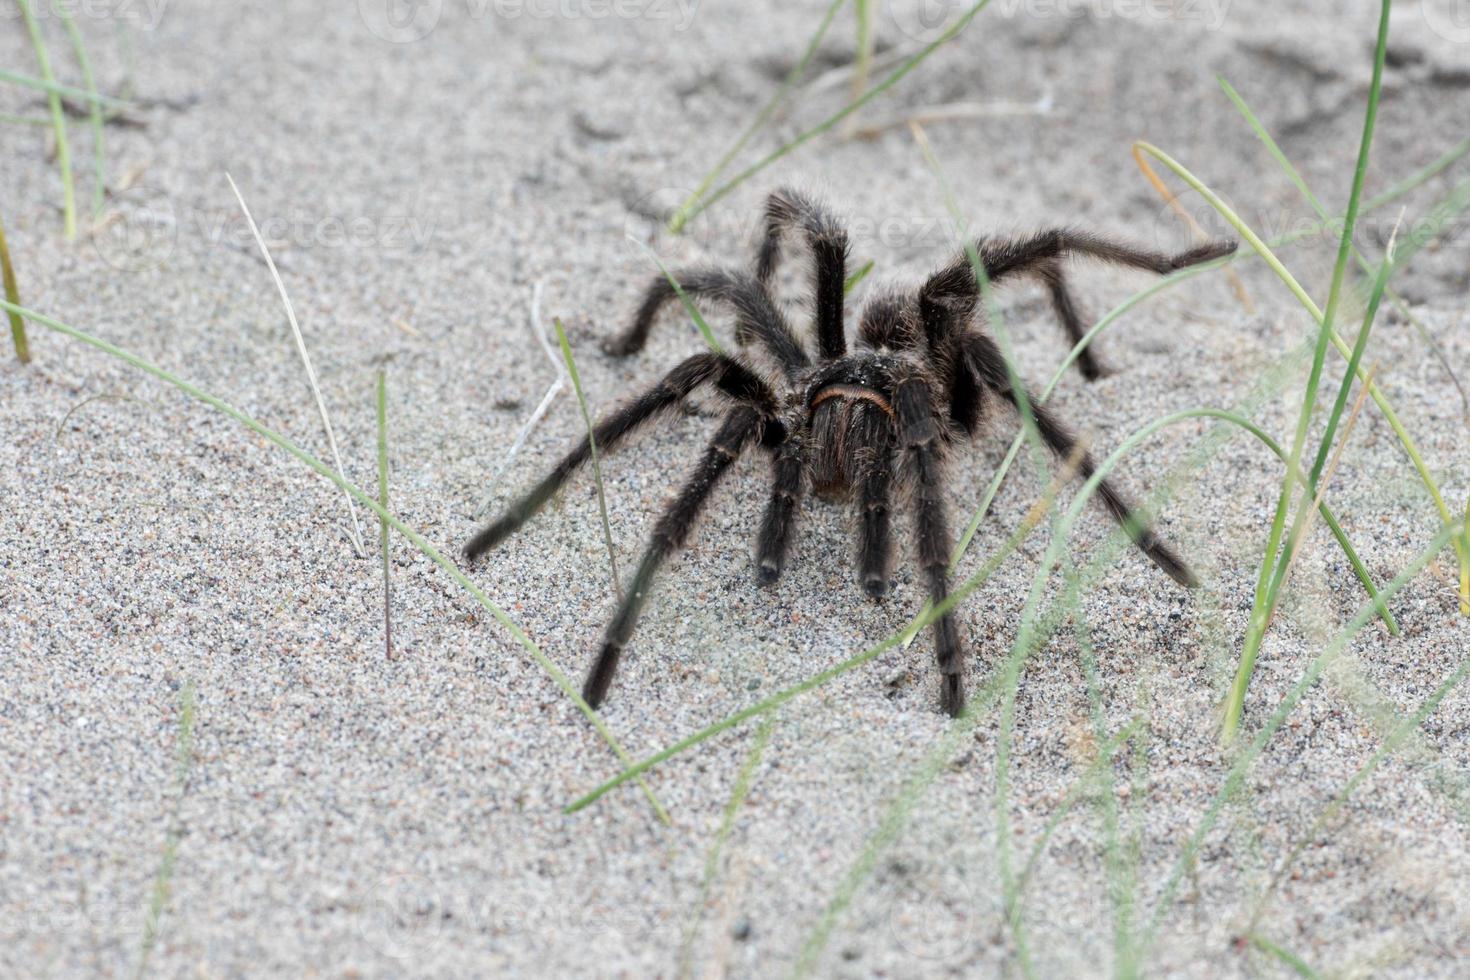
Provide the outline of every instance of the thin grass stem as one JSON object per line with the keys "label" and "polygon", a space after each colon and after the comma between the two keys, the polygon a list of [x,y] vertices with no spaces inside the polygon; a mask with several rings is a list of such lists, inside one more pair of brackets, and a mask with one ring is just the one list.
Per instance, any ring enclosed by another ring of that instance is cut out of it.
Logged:
{"label": "thin grass stem", "polygon": [[[384,511],[390,510],[389,489],[389,466],[386,387],[386,372],[380,368],[376,377],[376,400],[378,491],[378,499]],[[390,526],[386,519],[379,517],[380,547],[383,572],[384,628],[385,655],[387,659],[393,659],[392,618],[391,547]]]}
{"label": "thin grass stem", "polygon": [[176,738],[174,776],[174,803],[168,818],[169,826],[162,855],[155,875],[145,916],[144,929],[134,976],[139,980],[146,975],[148,963],[159,936],[162,917],[168,903],[183,832],[180,814],[193,760],[193,745],[196,710],[196,688],[191,680],[184,684],[180,697],[179,725]]}
{"label": "thin grass stem", "polygon": [[763,128],[804,74],[839,10],[847,0],[832,0],[814,34],[810,39],[801,58],[788,74],[777,91],[733,144],[720,158],[698,186],[680,206],[669,222],[669,230],[675,234],[681,233],[689,220],[696,214],[700,200],[755,134]]}
{"label": "thin grass stem", "polygon": [[990,0],[979,0],[938,37],[924,47],[862,96],[814,127],[804,132],[792,141],[773,151],[704,197],[690,209],[685,220],[689,220],[723,198],[748,179],[813,139],[831,129],[893,86],[937,50],[956,36],[989,4]]}
{"label": "thin grass stem", "polygon": [[[6,299],[17,308],[20,304],[18,285],[12,264],[4,231],[3,221],[0,221],[0,279]],[[24,364],[29,363],[31,358],[24,321],[20,314],[11,308],[8,313],[13,343],[17,359]]]}
{"label": "thin grass stem", "polygon": [[[289,295],[269,250],[238,187],[231,176],[226,172],[226,177],[273,278],[286,313],[305,371],[338,473],[345,479],[345,472],[335,436],[307,347]],[[358,558],[366,554],[361,525],[352,496],[347,493],[346,500],[352,524],[352,541]]]}
{"label": "thin grass stem", "polygon": [[30,36],[42,79],[47,85],[47,99],[56,143],[57,159],[61,174],[63,193],[64,234],[67,241],[75,240],[77,233],[77,221],[75,191],[67,129],[60,95],[56,89],[56,84],[45,42],[39,25],[34,15],[30,0],[16,0]]}
{"label": "thin grass stem", "polygon": [[[228,403],[170,372],[117,346],[46,315],[0,300],[0,307],[20,314],[30,321],[99,350],[173,387],[230,418],[287,453],[384,520],[449,577],[507,630],[577,708],[622,763],[631,766],[632,760],[598,714],[586,702],[564,673],[500,606],[496,604],[453,563],[419,533],[394,516],[372,497],[345,479],[342,475],[284,436]],[[645,782],[639,778],[640,785],[660,821],[671,825],[668,813]]]}
{"label": "thin grass stem", "polygon": [[106,182],[104,123],[100,99],[93,72],[80,31],[72,14],[65,4],[58,4],[56,8],[73,48],[86,88],[94,97],[87,101],[94,142],[94,154],[93,223],[100,221],[105,206]]}
{"label": "thin grass stem", "polygon": [[596,445],[595,426],[580,379],[579,373],[561,319],[554,318],[553,323],[564,362],[568,371],[587,431],[587,435],[598,499],[602,528],[610,565],[612,584],[619,603],[624,599],[606,502],[604,485],[600,465],[600,456]]}

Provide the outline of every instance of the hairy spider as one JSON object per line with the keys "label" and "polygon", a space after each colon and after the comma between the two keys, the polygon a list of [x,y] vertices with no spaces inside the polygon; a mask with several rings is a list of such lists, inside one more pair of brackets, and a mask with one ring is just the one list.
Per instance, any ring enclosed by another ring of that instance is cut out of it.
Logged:
{"label": "hairy spider", "polygon": [[[774,480],[756,548],[756,577],[763,586],[776,582],[782,572],[804,487],[826,498],[857,498],[859,580],[866,595],[879,600],[888,589],[894,554],[891,515],[896,484],[904,488],[912,506],[917,558],[933,603],[946,599],[952,542],[944,484],[946,453],[955,442],[973,437],[996,400],[1018,410],[1022,402],[998,345],[980,327],[979,287],[969,257],[964,253],[928,278],[916,291],[881,293],[866,304],[852,353],[844,329],[844,287],[848,240],[842,226],[819,204],[789,189],[770,195],[754,273],[709,267],[680,271],[674,276],[688,294],[727,304],[735,314],[737,342],[755,346],[774,362],[781,379],[773,383],[740,357],[708,352],[686,358],[653,387],[600,420],[593,430],[599,449],[613,451],[637,428],[709,384],[730,402],[729,410],[695,470],[654,527],[653,538],[605,634],[602,649],[585,682],[583,696],[593,708],[602,704],[661,564],[686,541],[710,492],[745,450],[758,445],[771,456]],[[1233,253],[1235,242],[1211,243],[1171,256],[1060,228],[1017,239],[980,239],[975,248],[992,284],[1029,273],[1042,282],[1069,337],[1075,342],[1085,331],[1064,277],[1063,260],[1073,254],[1165,274]],[[811,253],[817,359],[800,343],[769,290],[785,234],[799,232]],[[545,478],[466,545],[466,558],[477,559],[523,526],[590,456],[589,440],[582,439]],[[1184,562],[1154,535],[1110,483],[1098,488],[1102,502],[1142,551],[1175,581],[1189,588],[1199,584]],[[953,716],[963,708],[962,646],[952,610],[933,622],[943,709]],[[658,312],[677,295],[666,277],[652,281],[629,329],[605,346],[610,355],[626,356],[642,350]],[[1035,398],[1026,398],[1041,438],[1085,478],[1095,467],[1066,425]],[[1077,363],[1085,378],[1098,378],[1102,368],[1086,349]]]}

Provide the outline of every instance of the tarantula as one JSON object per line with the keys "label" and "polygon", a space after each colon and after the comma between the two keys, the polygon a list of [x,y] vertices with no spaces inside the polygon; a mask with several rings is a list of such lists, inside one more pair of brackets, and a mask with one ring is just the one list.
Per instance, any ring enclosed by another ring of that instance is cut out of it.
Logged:
{"label": "tarantula", "polygon": [[[600,450],[614,451],[638,426],[679,405],[700,386],[712,386],[731,406],[695,470],[662,515],[585,683],[583,697],[594,708],[602,704],[661,564],[686,541],[709,494],[743,452],[757,445],[771,455],[773,484],[756,545],[756,577],[763,586],[776,582],[783,570],[803,490],[836,500],[856,496],[859,582],[873,600],[885,596],[894,560],[892,513],[895,484],[905,487],[912,506],[917,558],[933,603],[944,601],[949,589],[948,566],[953,545],[943,480],[949,447],[975,435],[994,402],[1029,407],[1042,440],[1086,478],[1095,468],[1067,426],[1042,404],[1015,389],[999,346],[978,325],[980,293],[970,258],[964,253],[928,278],[916,291],[882,293],[865,304],[852,353],[844,328],[844,290],[848,240],[844,229],[820,204],[792,190],[780,190],[769,197],[754,272],[702,267],[673,274],[687,294],[728,305],[736,319],[736,339],[742,347],[753,345],[775,362],[780,381],[772,382],[743,358],[709,351],[686,358],[653,387],[603,418],[593,429]],[[1168,256],[1073,230],[1058,229],[1020,238],[978,240],[976,250],[992,284],[1028,274],[1041,280],[1070,339],[1080,340],[1085,328],[1067,287],[1062,260],[1073,254],[1165,274],[1232,254],[1236,243],[1219,241]],[[786,235],[799,232],[811,254],[817,357],[814,361],[773,298],[770,286]],[[591,455],[585,438],[539,483],[467,544],[464,555],[474,561],[522,527]],[[1110,483],[1101,483],[1098,496],[1143,552],[1185,588],[1199,584],[1184,562],[1152,533]],[[960,637],[952,610],[932,623],[944,710],[954,716],[964,708]],[[677,295],[666,276],[651,282],[629,328],[604,348],[621,358],[642,350],[658,312]],[[1083,376],[1095,380],[1103,369],[1086,348],[1077,363]]]}

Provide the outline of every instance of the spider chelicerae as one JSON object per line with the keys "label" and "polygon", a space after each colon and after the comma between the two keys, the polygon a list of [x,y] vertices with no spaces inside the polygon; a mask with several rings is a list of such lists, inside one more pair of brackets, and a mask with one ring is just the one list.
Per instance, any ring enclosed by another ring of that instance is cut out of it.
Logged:
{"label": "spider chelicerae", "polygon": [[[917,560],[931,599],[937,605],[948,595],[952,538],[944,482],[946,457],[952,445],[975,436],[995,403],[1030,409],[1041,439],[1085,478],[1095,467],[1068,427],[1043,405],[1015,390],[1002,351],[982,327],[978,279],[967,252],[933,274],[917,290],[880,292],[865,304],[852,351],[843,324],[848,235],[823,205],[790,189],[769,196],[755,270],[698,268],[673,273],[686,294],[727,305],[736,317],[736,341],[774,361],[775,381],[744,358],[712,351],[689,356],[650,389],[607,415],[593,427],[598,449],[613,451],[643,424],[683,403],[696,389],[710,385],[730,402],[722,424],[684,485],[669,504],[607,630],[582,694],[591,707],[601,706],[663,561],[686,542],[709,495],[743,452],[758,447],[771,456],[772,486],[756,544],[756,577],[763,586],[775,583],[782,573],[802,496],[808,488],[823,498],[856,499],[858,579],[866,595],[879,600],[887,592],[894,559],[892,514],[896,489],[910,499]],[[1169,256],[1066,228],[1023,237],[980,239],[975,249],[991,284],[1026,275],[1040,279],[1068,336],[1076,342],[1086,331],[1063,274],[1065,259],[1075,255],[1166,274],[1233,253],[1235,242],[1211,243]],[[769,289],[786,237],[794,234],[804,241],[812,262],[816,359],[799,339]],[[475,560],[518,530],[591,456],[585,438],[540,482],[468,543],[465,557]],[[1103,481],[1098,496],[1140,549],[1174,580],[1187,588],[1199,584],[1185,563],[1146,526],[1112,484]],[[952,610],[932,622],[944,710],[953,716],[963,709],[962,646]],[[650,284],[629,328],[604,348],[620,358],[641,351],[659,311],[678,295],[666,276]],[[1101,377],[1102,367],[1086,347],[1076,363],[1086,379]]]}

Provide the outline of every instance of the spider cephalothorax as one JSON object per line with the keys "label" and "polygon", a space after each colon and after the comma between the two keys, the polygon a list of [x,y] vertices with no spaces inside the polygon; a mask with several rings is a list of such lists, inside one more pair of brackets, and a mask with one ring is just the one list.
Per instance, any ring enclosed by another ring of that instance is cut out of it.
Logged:
{"label": "spider cephalothorax", "polygon": [[[897,487],[911,503],[918,564],[936,605],[949,594],[948,567],[952,546],[943,476],[949,447],[978,434],[982,420],[996,405],[1029,406],[1042,440],[1086,477],[1095,466],[1068,428],[1035,399],[1017,392],[999,347],[979,328],[979,284],[969,255],[961,255],[912,291],[882,293],[864,306],[854,350],[850,352],[843,321],[847,233],[822,207],[787,189],[770,196],[754,274],[731,269],[693,269],[673,274],[687,294],[727,304],[736,316],[736,340],[771,361],[780,378],[773,384],[741,357],[709,352],[689,356],[652,388],[602,419],[593,429],[598,448],[613,451],[632,431],[708,384],[729,400],[730,408],[700,462],[655,526],[651,542],[605,634],[602,650],[585,683],[584,698],[595,708],[602,703],[661,563],[685,542],[711,490],[743,452],[758,445],[772,457],[773,485],[757,541],[756,578],[768,586],[780,577],[803,490],[852,501],[858,515],[858,582],[875,600],[887,593],[893,562],[892,508]],[[1040,278],[1070,339],[1081,340],[1085,328],[1068,292],[1062,264],[1070,253],[1165,274],[1228,255],[1235,243],[1213,243],[1170,256],[1067,230],[1054,230],[1023,238],[979,240],[975,249],[991,283],[1026,274]],[[786,233],[799,232],[812,254],[817,360],[797,338],[769,289]],[[472,560],[500,543],[535,514],[591,454],[584,439],[537,486],[467,544],[465,554]],[[1182,586],[1198,584],[1186,565],[1152,534],[1110,483],[1103,481],[1098,496],[1146,555]],[[964,707],[961,644],[952,610],[933,623],[944,710],[955,715]],[[643,348],[655,317],[677,293],[662,276],[651,283],[629,329],[606,346],[609,353],[625,357]],[[1101,375],[1100,365],[1085,347],[1078,368],[1089,380]]]}

